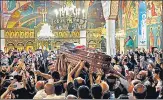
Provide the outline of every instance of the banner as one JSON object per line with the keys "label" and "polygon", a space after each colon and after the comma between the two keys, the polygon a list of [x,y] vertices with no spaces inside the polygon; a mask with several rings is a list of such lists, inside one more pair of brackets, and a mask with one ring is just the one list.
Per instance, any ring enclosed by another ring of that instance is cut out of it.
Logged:
{"label": "banner", "polygon": [[146,13],[147,7],[145,1],[140,1],[139,6],[139,20],[138,35],[138,46],[147,46],[147,27],[146,20],[147,16],[146,18]]}

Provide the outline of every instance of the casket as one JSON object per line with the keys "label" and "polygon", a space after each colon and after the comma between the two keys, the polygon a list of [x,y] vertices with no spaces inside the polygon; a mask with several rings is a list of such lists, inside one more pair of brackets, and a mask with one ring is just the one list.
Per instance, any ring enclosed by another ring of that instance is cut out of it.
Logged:
{"label": "casket", "polygon": [[101,68],[102,67],[105,65],[105,66],[107,65],[109,66],[111,61],[111,57],[103,53],[95,51],[93,51],[87,48],[88,49],[83,48],[85,49],[76,49],[73,44],[68,44],[70,45],[61,45],[59,52],[60,54],[64,54],[67,59],[67,61],[73,63],[73,64],[77,64],[80,60],[83,60],[89,63],[91,67]]}

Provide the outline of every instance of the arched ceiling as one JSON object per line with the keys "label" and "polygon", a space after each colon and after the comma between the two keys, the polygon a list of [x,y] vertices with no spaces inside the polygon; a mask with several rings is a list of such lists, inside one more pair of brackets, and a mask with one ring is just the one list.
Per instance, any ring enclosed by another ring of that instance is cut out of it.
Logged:
{"label": "arched ceiling", "polygon": [[[2,28],[10,28],[21,27],[30,28],[32,29],[40,23],[42,22],[42,16],[41,12],[46,8],[47,14],[46,21],[49,22],[50,22],[51,16],[49,15],[54,15],[53,10],[59,8],[62,4],[63,6],[63,1],[56,1],[50,0],[46,1],[40,0],[22,1],[14,1],[16,0],[4,1],[0,1],[1,5],[2,10],[1,8],[2,15],[1,13],[2,23]],[[100,27],[105,23],[105,20],[103,16],[103,12],[102,8],[101,1],[89,0],[91,1],[83,0],[72,0],[75,6],[86,9],[86,12],[88,9],[87,17],[88,21],[87,26],[89,26],[93,25],[93,28]]]}

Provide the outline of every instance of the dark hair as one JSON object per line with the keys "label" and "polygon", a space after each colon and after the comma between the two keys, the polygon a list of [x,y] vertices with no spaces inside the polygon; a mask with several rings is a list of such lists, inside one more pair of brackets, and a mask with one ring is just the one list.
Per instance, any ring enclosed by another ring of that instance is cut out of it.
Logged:
{"label": "dark hair", "polygon": [[18,75],[15,75],[14,78],[15,79],[19,82],[23,81],[22,80],[22,76]]}
{"label": "dark hair", "polygon": [[110,91],[108,91],[103,94],[103,99],[109,99],[110,97]]}
{"label": "dark hair", "polygon": [[59,72],[55,71],[52,73],[52,78],[58,80],[60,80],[60,76]]}
{"label": "dark hair", "polygon": [[128,60],[126,59],[122,60],[125,62],[128,62]]}
{"label": "dark hair", "polygon": [[85,62],[85,67],[89,68],[90,66],[91,65],[87,62]]}
{"label": "dark hair", "polygon": [[74,87],[74,84],[71,82],[69,82],[67,86],[67,90],[68,94],[67,92],[68,96],[70,94],[77,96],[77,91]]}
{"label": "dark hair", "polygon": [[63,92],[63,87],[59,84],[54,86],[55,88],[55,94],[57,95],[61,95]]}
{"label": "dark hair", "polygon": [[89,88],[87,86],[83,85],[79,87],[78,90],[78,97],[82,99],[89,99],[90,97],[89,93],[90,94]]}
{"label": "dark hair", "polygon": [[101,99],[102,95],[102,87],[98,84],[94,84],[91,89],[91,92],[94,99]]}
{"label": "dark hair", "polygon": [[33,77],[35,76],[33,71],[29,71],[29,75]]}
{"label": "dark hair", "polygon": [[159,74],[161,70],[159,70],[161,69],[157,67],[153,68],[155,69],[155,73],[158,74]]}
{"label": "dark hair", "polygon": [[[135,85],[133,89],[133,95],[134,95],[136,99],[145,99],[145,98],[147,95],[147,90],[145,86],[143,84],[139,83]],[[144,89],[142,90],[144,91],[139,91],[140,88]]]}
{"label": "dark hair", "polygon": [[85,85],[86,85],[85,81],[83,79],[82,83],[78,83],[77,79],[74,79],[74,83],[75,89],[78,89],[80,86]]}

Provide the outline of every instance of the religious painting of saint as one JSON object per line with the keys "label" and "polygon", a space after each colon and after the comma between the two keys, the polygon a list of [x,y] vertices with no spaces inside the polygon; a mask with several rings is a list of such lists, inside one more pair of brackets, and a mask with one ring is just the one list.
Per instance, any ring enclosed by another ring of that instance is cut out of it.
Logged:
{"label": "religious painting of saint", "polygon": [[160,31],[160,27],[158,27],[158,31],[156,35],[157,39],[157,47],[160,48],[161,44]]}
{"label": "religious painting of saint", "polygon": [[155,10],[155,6],[152,0],[151,5],[151,15],[153,16],[157,16],[157,14]]}
{"label": "religious painting of saint", "polygon": [[149,2],[148,1],[147,8],[147,18],[151,18],[151,7]]}
{"label": "religious painting of saint", "polygon": [[149,41],[150,45],[149,44],[150,48],[154,47],[154,37],[152,27],[150,30],[149,39],[150,37]]}
{"label": "religious painting of saint", "polygon": [[101,46],[102,52],[106,52],[106,40],[103,35],[102,37],[101,35]]}

